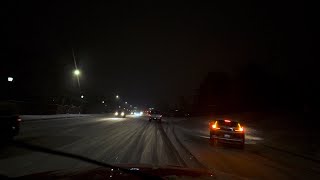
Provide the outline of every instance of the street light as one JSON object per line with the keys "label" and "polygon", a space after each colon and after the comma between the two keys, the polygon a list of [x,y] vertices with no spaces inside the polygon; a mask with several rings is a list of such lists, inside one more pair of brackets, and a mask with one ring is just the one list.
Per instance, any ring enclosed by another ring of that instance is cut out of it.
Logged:
{"label": "street light", "polygon": [[13,77],[8,77],[8,82],[12,82],[13,81]]}
{"label": "street light", "polygon": [[82,100],[84,97],[82,94],[81,96]]}
{"label": "street light", "polygon": [[102,104],[104,104],[104,101],[102,101]]}
{"label": "street light", "polygon": [[116,98],[119,99],[119,95],[116,95]]}
{"label": "street light", "polygon": [[127,104],[127,102],[124,103]]}
{"label": "street light", "polygon": [[80,75],[80,71],[77,69],[75,70],[74,71],[74,75],[79,76]]}

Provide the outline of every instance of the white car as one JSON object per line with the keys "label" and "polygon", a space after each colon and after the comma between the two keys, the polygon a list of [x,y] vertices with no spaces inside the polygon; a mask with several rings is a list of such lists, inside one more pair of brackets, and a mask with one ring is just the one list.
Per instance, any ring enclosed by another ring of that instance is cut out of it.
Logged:
{"label": "white car", "polygon": [[162,113],[161,115],[160,111],[154,111],[154,110],[150,112],[149,117],[149,122],[151,122],[151,120],[158,120],[156,121],[161,122],[162,117]]}

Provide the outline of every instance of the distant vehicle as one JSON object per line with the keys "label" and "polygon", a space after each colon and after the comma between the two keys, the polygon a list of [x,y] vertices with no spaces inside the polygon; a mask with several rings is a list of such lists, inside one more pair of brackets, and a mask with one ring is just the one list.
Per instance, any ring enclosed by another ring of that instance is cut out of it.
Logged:
{"label": "distant vehicle", "polygon": [[218,121],[211,122],[209,123],[210,133],[210,140],[215,144],[219,143],[217,142],[225,143],[238,144],[242,148],[244,147],[245,139],[245,134],[244,129],[240,124],[239,122],[231,120],[216,120]]}
{"label": "distant vehicle", "polygon": [[149,114],[149,122],[151,122],[151,120],[158,120],[156,121],[161,122],[162,118],[162,113],[161,115],[160,111],[152,110]]}
{"label": "distant vehicle", "polygon": [[114,116],[119,117],[125,118],[127,114],[126,111],[119,111],[119,110],[115,112],[114,115]]}
{"label": "distant vehicle", "polygon": [[135,110],[134,115],[138,116],[142,116],[143,115],[143,111],[136,111]]}
{"label": "distant vehicle", "polygon": [[17,135],[19,135],[18,134],[20,130],[20,125],[21,119],[18,114],[17,111],[17,109],[15,105],[11,103],[0,103],[0,138],[10,139]]}

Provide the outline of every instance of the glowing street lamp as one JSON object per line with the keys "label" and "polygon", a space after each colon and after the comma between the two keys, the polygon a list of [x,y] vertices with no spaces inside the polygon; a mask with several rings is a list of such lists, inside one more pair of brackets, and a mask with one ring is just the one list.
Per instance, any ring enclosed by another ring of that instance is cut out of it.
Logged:
{"label": "glowing street lamp", "polygon": [[80,71],[77,69],[75,70],[74,71],[74,75],[79,76],[80,75]]}
{"label": "glowing street lamp", "polygon": [[119,99],[119,95],[116,95],[116,99]]}
{"label": "glowing street lamp", "polygon": [[126,101],[125,104],[128,104]]}
{"label": "glowing street lamp", "polygon": [[82,94],[81,96],[82,100],[84,97]]}
{"label": "glowing street lamp", "polygon": [[13,77],[8,77],[8,82],[13,82]]}

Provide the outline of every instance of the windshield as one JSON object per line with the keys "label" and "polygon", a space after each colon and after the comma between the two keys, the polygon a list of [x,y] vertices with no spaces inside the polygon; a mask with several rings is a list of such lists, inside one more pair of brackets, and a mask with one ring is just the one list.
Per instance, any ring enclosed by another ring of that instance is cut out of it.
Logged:
{"label": "windshield", "polygon": [[161,114],[160,111],[151,111],[151,114]]}
{"label": "windshield", "polygon": [[16,177],[60,170],[76,174],[90,169],[103,168],[109,171],[124,167],[130,170],[122,173],[147,171],[169,179],[182,174],[197,179],[198,175],[213,171],[217,179],[320,179],[320,135],[318,126],[320,97],[318,54],[316,31],[319,20],[314,13],[319,11],[318,6],[303,2],[239,1],[233,2],[221,1],[142,1],[47,1],[5,0],[1,5],[1,37],[2,46],[0,56],[0,176]]}

